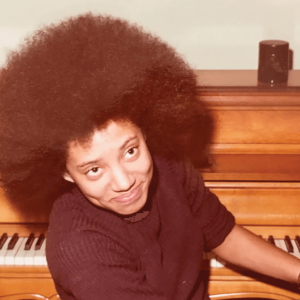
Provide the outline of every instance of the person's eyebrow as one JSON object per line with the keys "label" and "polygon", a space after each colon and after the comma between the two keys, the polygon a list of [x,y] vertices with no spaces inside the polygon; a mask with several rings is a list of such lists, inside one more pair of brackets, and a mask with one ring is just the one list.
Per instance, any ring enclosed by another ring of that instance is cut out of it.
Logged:
{"label": "person's eyebrow", "polygon": [[137,138],[137,136],[136,135],[128,137],[125,141],[119,148],[121,150],[122,150],[126,147],[128,143]]}
{"label": "person's eyebrow", "polygon": [[[83,164],[77,165],[77,168],[82,168],[88,165],[97,164],[101,163],[104,160],[101,158],[99,158],[97,159],[85,162],[81,163]],[[123,150],[128,144],[129,143],[133,140],[137,138],[136,134],[135,136],[128,137],[124,142],[119,148],[121,150]]]}
{"label": "person's eyebrow", "polygon": [[81,163],[83,164],[77,165],[77,168],[82,168],[88,165],[97,164],[101,163],[103,160],[101,158],[94,160]]}

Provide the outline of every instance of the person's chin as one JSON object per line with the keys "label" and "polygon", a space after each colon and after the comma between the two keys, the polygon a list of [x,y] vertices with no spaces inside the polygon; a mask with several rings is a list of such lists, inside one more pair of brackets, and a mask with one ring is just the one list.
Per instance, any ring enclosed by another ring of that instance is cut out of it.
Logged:
{"label": "person's chin", "polygon": [[113,204],[112,210],[117,213],[123,215],[130,215],[135,213],[139,211],[144,206],[145,206],[147,199],[147,194],[148,190],[145,190],[145,186],[142,182],[142,184],[140,184],[136,190],[136,193],[132,195],[132,199],[120,198],[113,198],[111,202],[111,204]]}
{"label": "person's chin", "polygon": [[137,213],[140,210],[144,207],[146,203],[146,199],[142,198],[143,199],[140,199],[136,202],[131,204],[126,207],[120,208],[116,212],[123,215],[129,215]]}

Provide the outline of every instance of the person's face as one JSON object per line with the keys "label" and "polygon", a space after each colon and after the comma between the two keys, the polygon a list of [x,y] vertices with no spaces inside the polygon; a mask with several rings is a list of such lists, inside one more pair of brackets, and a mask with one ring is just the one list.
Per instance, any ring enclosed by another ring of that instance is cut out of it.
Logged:
{"label": "person's face", "polygon": [[123,215],[135,213],[145,205],[147,198],[149,186],[152,178],[153,170],[152,160],[142,133],[140,129],[132,123],[123,121],[110,121],[105,129],[101,130],[95,131],[91,139],[88,143],[82,144],[75,142],[71,142],[69,146],[67,165],[66,164],[67,171],[64,175],[64,179],[75,183],[90,202],[96,205]]}

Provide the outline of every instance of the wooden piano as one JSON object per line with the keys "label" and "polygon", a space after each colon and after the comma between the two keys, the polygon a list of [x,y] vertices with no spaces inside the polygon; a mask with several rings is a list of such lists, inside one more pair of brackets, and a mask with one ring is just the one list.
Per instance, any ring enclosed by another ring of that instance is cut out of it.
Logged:
{"label": "wooden piano", "polygon": [[[277,246],[285,245],[284,239],[286,235],[292,240],[294,251],[293,255],[299,255],[299,250],[295,244],[295,237],[300,235],[300,71],[290,71],[288,85],[269,87],[257,84],[257,71],[240,71],[197,71],[199,83],[199,96],[206,104],[214,120],[215,128],[208,166],[201,171],[207,185],[220,199],[235,216],[238,223],[266,239],[271,235],[275,239]],[[290,298],[300,299],[300,295],[295,286],[230,266],[220,267],[206,266],[210,274],[208,290],[210,295],[219,295],[212,298],[234,298],[253,297],[280,299],[286,299]],[[246,252],[244,256],[252,254]]]}
{"label": "wooden piano", "polygon": [[[48,269],[46,265],[41,265],[40,261],[33,261],[35,252],[34,247],[38,237],[42,234],[46,234],[48,225],[48,219],[49,211],[37,212],[36,217],[30,217],[22,216],[6,198],[0,193],[0,205],[1,209],[0,214],[0,237],[3,233],[7,233],[8,238],[0,251],[0,299],[3,300],[36,299],[52,300],[59,299],[56,292],[53,281]],[[33,232],[36,238],[31,246],[30,253],[26,254],[22,263],[25,265],[6,265],[6,254],[4,252],[7,247],[8,239],[12,237],[16,233],[18,233],[19,237],[25,237],[26,241],[29,236]]]}
{"label": "wooden piano", "polygon": [[[215,128],[207,167],[201,170],[207,185],[235,215],[237,222],[266,239],[272,236],[278,247],[285,246],[284,238],[288,236],[291,240],[294,251],[291,255],[299,255],[295,237],[300,235],[300,71],[290,71],[288,84],[284,86],[274,87],[257,86],[257,71],[195,71],[199,81],[199,96],[206,104],[215,124]],[[209,276],[208,286],[209,294],[215,299],[249,298],[300,299],[300,295],[295,286],[231,266],[210,254],[205,254],[203,276]],[[48,267],[39,265],[25,266],[0,265],[0,300],[35,299],[58,299]],[[37,237],[47,231],[48,211],[37,213],[35,217],[20,216],[4,196],[0,194],[0,236],[5,232],[10,236],[17,232],[19,236],[28,237],[31,232]]]}

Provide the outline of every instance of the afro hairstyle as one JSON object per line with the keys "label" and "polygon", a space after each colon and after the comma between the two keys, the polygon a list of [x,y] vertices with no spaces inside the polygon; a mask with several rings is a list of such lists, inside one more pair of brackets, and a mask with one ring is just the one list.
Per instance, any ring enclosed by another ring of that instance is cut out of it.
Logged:
{"label": "afro hairstyle", "polygon": [[197,87],[195,75],[191,69],[173,49],[158,38],[123,20],[108,16],[94,15],[90,13],[68,19],[57,24],[44,27],[26,39],[18,49],[9,54],[0,78],[0,175],[2,187],[9,198],[24,214],[32,210],[31,203],[44,205],[61,194],[69,184],[62,177],[66,167],[67,152],[70,141],[87,139],[98,128],[105,126],[109,120],[126,119],[140,127],[146,137],[150,152],[178,158],[195,155],[199,157],[209,140],[210,118],[197,97]]}

